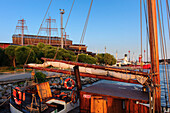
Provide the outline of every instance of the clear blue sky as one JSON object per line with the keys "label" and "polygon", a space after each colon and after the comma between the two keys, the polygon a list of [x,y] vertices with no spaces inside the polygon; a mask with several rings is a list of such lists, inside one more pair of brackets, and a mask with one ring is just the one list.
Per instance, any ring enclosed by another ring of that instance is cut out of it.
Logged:
{"label": "clear blue sky", "polygon": [[[104,52],[105,45],[108,53],[115,55],[117,49],[118,53],[118,57],[121,58],[130,50],[135,56],[135,60],[140,53],[140,11],[140,0],[94,0],[90,17],[85,37],[84,42],[88,47],[88,50],[94,52],[99,51],[100,53]],[[48,6],[51,0],[1,0],[0,5],[0,15],[1,13],[0,22],[0,42],[12,42],[12,36],[15,32],[16,25],[18,20],[24,18],[26,21],[28,28],[30,34],[37,34],[39,28],[44,16]],[[70,18],[68,25],[66,29],[67,34],[69,34],[71,40],[73,40],[73,43],[79,43],[88,11],[90,4],[91,0],[76,0]],[[73,0],[53,0],[52,4],[49,11],[49,15],[57,20],[57,27],[60,28],[60,13],[59,9],[65,9],[66,13],[64,15],[64,25],[65,25],[68,14],[72,4]],[[144,36],[143,41],[143,50],[146,49],[146,34],[144,31],[143,36]],[[170,40],[166,36],[167,40],[168,50],[170,50],[170,43],[169,45]],[[143,30],[145,30],[145,26],[143,25]],[[144,18],[142,23],[145,24]],[[165,9],[165,5],[163,2],[164,7]],[[166,30],[166,35],[168,33]],[[168,56],[170,57],[170,53]],[[59,34],[60,36],[60,29]],[[166,16],[163,17],[166,18]]]}

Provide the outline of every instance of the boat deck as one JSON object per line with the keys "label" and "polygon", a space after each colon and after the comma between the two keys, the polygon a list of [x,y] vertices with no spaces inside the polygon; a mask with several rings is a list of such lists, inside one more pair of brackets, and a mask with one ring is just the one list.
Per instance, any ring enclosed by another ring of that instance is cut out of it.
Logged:
{"label": "boat deck", "polygon": [[137,88],[138,87],[131,86],[127,86],[115,84],[101,83],[98,84],[96,84],[88,87],[82,90],[81,92],[93,93],[102,95],[106,95],[116,97],[127,99],[142,100],[147,101],[149,100],[148,93],[140,91],[142,90]]}

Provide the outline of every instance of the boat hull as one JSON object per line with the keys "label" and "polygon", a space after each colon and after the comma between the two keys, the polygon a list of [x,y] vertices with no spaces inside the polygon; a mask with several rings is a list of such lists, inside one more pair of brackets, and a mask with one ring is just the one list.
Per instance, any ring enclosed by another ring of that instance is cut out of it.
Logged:
{"label": "boat hull", "polygon": [[[64,106],[64,108],[63,109],[59,111],[60,110],[56,109],[50,112],[51,113],[57,113],[55,112],[60,113],[66,113],[78,107],[79,107],[79,101],[76,102],[78,103],[73,104],[72,102],[68,102],[66,103],[65,101],[54,99],[50,99],[52,100],[48,100],[46,103],[48,104],[53,103],[59,104]],[[11,102],[10,105],[10,109],[11,113],[24,113],[22,112],[26,113],[24,112],[28,113],[30,111],[26,110],[23,108],[21,109],[23,109],[25,110],[23,111],[22,111],[18,109],[13,105],[12,104]],[[47,111],[46,110],[41,113],[46,113]]]}
{"label": "boat hull", "polygon": [[20,111],[16,108],[10,103],[10,109],[11,113],[24,113]]}

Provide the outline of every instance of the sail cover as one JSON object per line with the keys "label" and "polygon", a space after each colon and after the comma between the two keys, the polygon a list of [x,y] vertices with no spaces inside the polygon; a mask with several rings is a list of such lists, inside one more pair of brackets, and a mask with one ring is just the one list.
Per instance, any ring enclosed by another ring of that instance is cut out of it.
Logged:
{"label": "sail cover", "polygon": [[[111,76],[117,78],[126,80],[135,79],[141,84],[144,84],[146,82],[147,78],[148,77],[139,76],[141,75],[129,74],[123,73],[111,71],[100,69],[91,68],[87,67],[79,66],[79,72],[92,74],[96,75],[100,75]],[[74,65],[64,63],[60,62],[48,61],[46,61],[42,64],[37,64],[31,63],[27,65],[30,67],[40,67],[45,68],[51,66],[56,68],[65,69],[73,69]]]}

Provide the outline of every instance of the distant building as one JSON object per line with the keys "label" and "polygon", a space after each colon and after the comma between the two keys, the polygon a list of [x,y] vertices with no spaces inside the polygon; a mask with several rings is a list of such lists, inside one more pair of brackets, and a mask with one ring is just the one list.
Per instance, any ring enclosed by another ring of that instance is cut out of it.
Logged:
{"label": "distant building", "polygon": [[8,46],[12,44],[10,43],[0,43],[0,48],[4,49],[8,47]]}
{"label": "distant building", "polygon": [[9,43],[0,43],[0,48],[4,49],[11,45],[15,45],[17,44]]}
{"label": "distant building", "polygon": [[[82,44],[72,44],[72,40],[67,39],[63,39],[64,44],[64,48],[68,50],[70,50],[76,53],[77,54],[79,53],[77,52],[82,53],[94,56],[95,54],[96,56],[96,53],[88,52],[87,50],[87,46]],[[49,44],[49,38],[48,36],[44,36],[30,35],[25,35],[24,33],[23,40],[23,45],[36,45],[41,42],[45,44]],[[22,45],[21,39],[22,35],[20,34],[15,34],[12,36],[13,44]],[[61,38],[59,37],[53,37],[55,36],[51,37],[51,45],[54,46],[60,47],[61,45]],[[80,48],[80,52],[79,50]]]}
{"label": "distant building", "polygon": [[[24,35],[23,38],[23,45],[36,45],[40,42],[44,43],[45,44],[49,44],[49,38],[48,36],[44,36],[30,35]],[[12,36],[13,44],[16,44],[21,45],[21,39],[22,35],[20,34],[15,34]],[[51,45],[54,46],[61,46],[61,38],[59,37],[51,37]],[[64,44],[67,48],[69,45],[72,45],[72,41],[68,39],[66,39],[66,44],[64,40]]]}

